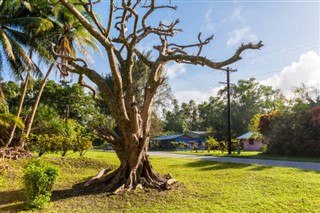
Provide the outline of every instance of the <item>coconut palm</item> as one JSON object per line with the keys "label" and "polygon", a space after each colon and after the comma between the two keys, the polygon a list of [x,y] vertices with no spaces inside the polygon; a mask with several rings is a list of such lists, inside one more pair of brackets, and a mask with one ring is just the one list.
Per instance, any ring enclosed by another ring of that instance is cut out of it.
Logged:
{"label": "coconut palm", "polygon": [[8,107],[6,102],[4,92],[3,94],[1,83],[0,86],[0,147],[7,145],[3,142],[6,141],[8,135],[8,131],[11,126],[15,125],[19,128],[23,128],[24,126],[23,122],[22,122],[21,118],[18,117],[9,113]]}
{"label": "coconut palm", "polygon": [[[19,117],[21,113],[25,95],[26,95],[28,85],[31,75],[37,76],[41,76],[40,70],[32,59],[32,52],[40,53],[44,55],[45,49],[36,42],[31,42],[30,29],[37,31],[41,28],[47,27],[46,23],[41,18],[28,16],[25,12],[30,11],[30,4],[22,0],[14,0],[12,1],[0,1],[0,70],[0,74],[5,70],[3,65],[8,65],[11,75],[15,77],[17,80],[22,81],[22,89],[20,102],[17,117]],[[14,136],[17,125],[13,125],[8,141],[6,142],[6,146],[9,146]]]}
{"label": "coconut palm", "polygon": [[[69,14],[69,11],[64,8],[65,7],[57,6],[50,11],[46,18],[52,21],[55,27],[50,30],[45,32],[45,34],[50,34],[50,37],[44,36],[50,39],[48,40],[44,40],[44,45],[51,45],[53,43],[55,46],[55,52],[61,55],[72,56],[74,57],[76,54],[76,50],[80,52],[85,56],[90,59],[90,56],[85,48],[89,46],[92,50],[99,51],[99,49],[92,37],[80,23],[79,21]],[[30,133],[33,122],[40,100],[41,96],[50,74],[54,68],[55,62],[53,62],[49,67],[48,71],[43,79],[37,96],[27,123],[25,131],[25,136],[28,137]],[[62,76],[66,76],[68,74],[61,68],[60,72]],[[59,63],[65,63],[63,60]],[[50,49],[50,46],[46,47]]]}

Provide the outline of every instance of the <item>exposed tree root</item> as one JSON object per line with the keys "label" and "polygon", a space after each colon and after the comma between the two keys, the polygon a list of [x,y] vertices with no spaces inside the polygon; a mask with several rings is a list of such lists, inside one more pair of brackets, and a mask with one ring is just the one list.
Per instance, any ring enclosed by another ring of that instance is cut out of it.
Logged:
{"label": "exposed tree root", "polygon": [[0,151],[0,158],[14,159],[15,160],[23,158],[23,159],[27,158],[31,158],[33,156],[32,152],[25,150],[21,148],[15,147],[10,147],[8,148],[1,148]]}
{"label": "exposed tree root", "polygon": [[163,175],[154,173],[150,174],[147,178],[146,176],[142,177],[141,175],[134,172],[136,176],[135,178],[126,177],[124,171],[121,167],[111,173],[107,174],[111,169],[105,169],[101,170],[98,174],[85,183],[84,186],[89,187],[93,187],[98,188],[103,187],[105,192],[112,192],[115,194],[120,194],[131,191],[142,191],[145,189],[154,189],[158,191],[162,191],[167,190],[178,188],[178,184],[177,180],[173,178],[170,174]]}
{"label": "exposed tree root", "polygon": [[83,185],[86,187],[92,185],[93,183],[99,180],[102,176],[112,170],[109,168],[105,169],[102,169],[97,175],[93,177]]}
{"label": "exposed tree root", "polygon": [[102,169],[99,173],[84,184],[84,186],[92,188],[97,190],[103,188],[103,190],[107,192],[111,192],[115,194],[119,194],[130,191],[145,191],[145,189],[154,189],[158,191],[171,190],[169,189],[177,188],[178,186],[177,180],[173,178],[170,174],[163,175],[155,172],[152,167],[147,155],[144,153],[141,158],[135,156],[130,160],[124,156],[125,160],[121,160],[121,164],[119,168],[108,174],[109,170]]}

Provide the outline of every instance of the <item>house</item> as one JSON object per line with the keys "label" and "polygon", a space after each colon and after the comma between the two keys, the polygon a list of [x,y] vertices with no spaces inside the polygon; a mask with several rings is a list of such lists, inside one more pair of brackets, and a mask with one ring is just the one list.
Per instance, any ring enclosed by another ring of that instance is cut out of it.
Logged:
{"label": "house", "polygon": [[243,147],[244,151],[261,151],[259,150],[263,149],[263,142],[261,134],[252,132],[248,132],[236,138],[241,142],[243,143]]}
{"label": "house", "polygon": [[208,133],[207,133],[203,131],[189,131],[184,134],[178,134],[166,135],[154,138],[151,139],[150,145],[150,149],[155,149],[172,150],[176,148],[170,143],[173,142],[184,142],[188,144],[192,141],[197,142],[195,143],[202,142],[206,143],[206,138],[212,134]]}
{"label": "house", "polygon": [[198,142],[206,142],[206,138],[210,136],[212,136],[212,134],[204,131],[187,131],[189,132],[184,133],[188,136],[194,139],[193,140],[193,141]]}

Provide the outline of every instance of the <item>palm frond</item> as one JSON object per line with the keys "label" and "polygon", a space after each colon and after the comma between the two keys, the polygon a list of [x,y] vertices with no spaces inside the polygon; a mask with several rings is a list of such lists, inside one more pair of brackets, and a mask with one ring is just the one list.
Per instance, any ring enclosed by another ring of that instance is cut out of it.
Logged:
{"label": "palm frond", "polygon": [[15,55],[14,55],[12,47],[9,39],[5,31],[4,32],[2,28],[0,28],[0,41],[2,45],[3,49],[6,53],[7,57],[14,61],[15,59]]}
{"label": "palm frond", "polygon": [[14,48],[13,47],[14,53],[14,54],[19,55],[19,60],[25,65],[23,66],[31,69],[33,75],[38,76],[42,76],[42,74],[40,70],[29,56],[21,46],[13,39],[11,39],[9,38],[11,43]]}
{"label": "palm frond", "polygon": [[[43,18],[39,17],[15,17],[17,18],[13,18],[1,19],[1,24],[10,28],[17,29],[24,31],[28,31],[27,30],[32,28],[36,28],[45,22]],[[47,26],[50,27],[49,23],[46,22]]]}
{"label": "palm frond", "polygon": [[18,125],[16,126],[21,129],[24,128],[24,124],[21,118],[18,117],[14,115],[7,113],[3,113],[1,114],[0,115],[0,126],[7,128],[14,125],[14,124]]}

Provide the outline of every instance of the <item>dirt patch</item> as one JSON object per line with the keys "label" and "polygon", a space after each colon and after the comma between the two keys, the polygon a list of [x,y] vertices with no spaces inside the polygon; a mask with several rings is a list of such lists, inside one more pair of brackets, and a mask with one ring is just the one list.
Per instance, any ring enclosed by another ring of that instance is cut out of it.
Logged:
{"label": "dirt patch", "polygon": [[33,157],[33,156],[32,152],[25,150],[21,148],[15,147],[11,147],[7,148],[1,148],[0,151],[0,158],[4,158],[16,160],[19,159],[25,159]]}

